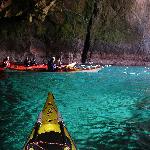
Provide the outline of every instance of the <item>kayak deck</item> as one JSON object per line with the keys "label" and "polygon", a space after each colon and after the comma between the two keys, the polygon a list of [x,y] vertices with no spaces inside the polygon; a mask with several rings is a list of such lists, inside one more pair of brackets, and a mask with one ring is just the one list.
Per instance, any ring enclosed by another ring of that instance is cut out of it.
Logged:
{"label": "kayak deck", "polygon": [[38,118],[37,122],[36,122],[31,134],[24,148],[24,150],[76,150],[75,144],[74,143],[70,136],[68,131],[63,122],[61,118],[54,100],[54,96],[50,93],[49,92],[48,97],[46,103],[43,109]]}

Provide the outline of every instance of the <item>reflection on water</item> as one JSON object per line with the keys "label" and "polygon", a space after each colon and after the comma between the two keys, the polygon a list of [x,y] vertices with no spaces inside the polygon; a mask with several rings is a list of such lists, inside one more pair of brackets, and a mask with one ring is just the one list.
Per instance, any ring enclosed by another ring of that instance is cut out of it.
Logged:
{"label": "reflection on water", "polygon": [[[93,132],[86,141],[85,143],[83,140],[83,148],[81,149],[90,149],[94,150],[109,149],[114,150],[119,149],[124,150],[129,149],[133,149],[146,150],[150,149],[150,118],[149,120],[150,112],[150,97],[137,102],[136,106],[137,110],[136,109],[134,113],[133,111],[133,116],[127,120],[124,121],[119,123],[111,120],[107,120],[97,123],[94,127],[94,124],[89,124],[89,126],[93,126],[94,130],[98,129],[99,130],[100,128],[105,130],[103,134],[96,134]],[[99,123],[99,127],[97,126]]]}
{"label": "reflection on water", "polygon": [[150,76],[149,68],[139,67],[108,67],[97,73],[9,73],[5,74],[8,78],[0,80],[1,105],[0,106],[0,121],[1,119],[0,127],[3,132],[0,136],[1,142],[0,140],[1,149],[16,150],[21,150],[37,118],[38,114],[41,110],[45,102],[48,91],[52,91],[56,98],[56,102],[67,127],[79,150],[111,150],[122,149],[120,150],[133,149],[140,150],[149,149],[150,137],[150,85],[149,87],[150,80]]}

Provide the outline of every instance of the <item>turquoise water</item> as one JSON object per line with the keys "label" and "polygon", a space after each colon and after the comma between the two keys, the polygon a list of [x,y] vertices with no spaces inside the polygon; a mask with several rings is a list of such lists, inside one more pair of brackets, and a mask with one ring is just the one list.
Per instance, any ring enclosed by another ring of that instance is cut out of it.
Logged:
{"label": "turquoise water", "polygon": [[106,67],[98,73],[40,73],[20,72],[1,74],[0,77],[0,91],[1,95],[0,100],[0,127],[1,131],[0,138],[0,150],[21,150],[28,137],[40,111],[42,110],[48,91],[52,91],[55,97],[57,105],[67,127],[79,150],[121,150],[134,149],[138,150],[146,149],[150,149],[149,142],[150,144],[150,68],[144,67]]}

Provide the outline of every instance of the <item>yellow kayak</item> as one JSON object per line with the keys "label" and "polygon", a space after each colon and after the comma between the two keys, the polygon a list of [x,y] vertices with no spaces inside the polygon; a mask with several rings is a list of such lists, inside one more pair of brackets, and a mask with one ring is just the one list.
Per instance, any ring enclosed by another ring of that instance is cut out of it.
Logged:
{"label": "yellow kayak", "polygon": [[43,109],[38,118],[37,122],[36,122],[31,134],[24,148],[24,150],[76,150],[76,147],[63,122],[58,111],[57,107],[55,103],[53,94],[49,93],[48,92],[48,97],[45,105]]}

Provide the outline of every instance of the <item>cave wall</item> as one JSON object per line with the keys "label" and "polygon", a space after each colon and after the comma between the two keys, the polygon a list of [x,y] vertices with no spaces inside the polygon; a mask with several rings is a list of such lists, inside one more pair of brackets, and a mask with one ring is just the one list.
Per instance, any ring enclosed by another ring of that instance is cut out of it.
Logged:
{"label": "cave wall", "polygon": [[[118,57],[125,59],[132,59],[133,55],[138,58],[142,56],[144,60],[148,60],[150,51],[150,21],[149,17],[150,1],[148,0],[74,0],[70,1],[66,0],[61,0],[57,1],[53,0],[8,0],[4,3],[0,2],[0,59],[2,60],[5,56],[10,55],[12,56],[14,61],[23,61],[24,57],[29,56],[36,57],[39,62],[41,62],[49,56],[61,57],[65,61],[71,62],[76,61],[80,62],[83,56],[86,38],[88,38],[89,46],[87,50],[87,61],[93,61],[98,62],[102,59],[108,58],[110,59]],[[88,28],[91,18],[91,24],[88,31]]]}

